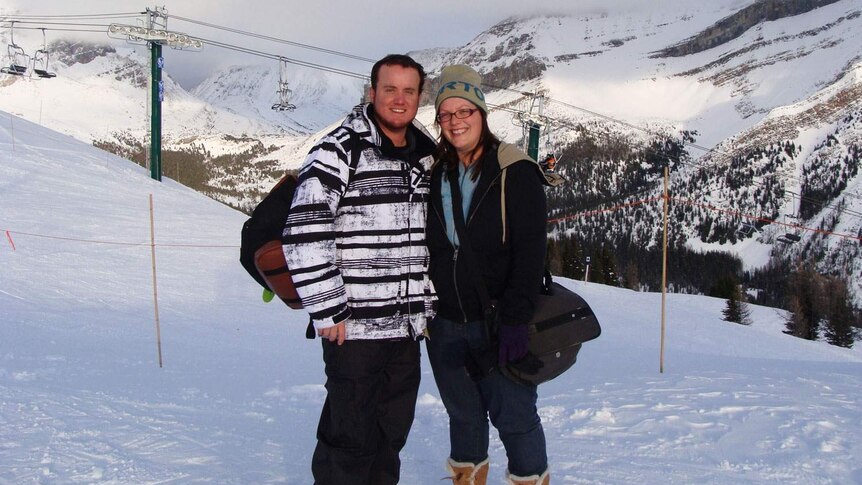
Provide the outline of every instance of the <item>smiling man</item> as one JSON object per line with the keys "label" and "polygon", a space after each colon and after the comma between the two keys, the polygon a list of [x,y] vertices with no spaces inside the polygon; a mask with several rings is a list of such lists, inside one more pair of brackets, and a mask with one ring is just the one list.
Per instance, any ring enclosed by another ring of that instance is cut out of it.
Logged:
{"label": "smiling man", "polygon": [[315,484],[397,484],[400,476],[400,451],[405,444],[413,419],[420,378],[419,341],[432,314],[433,289],[427,274],[428,256],[424,238],[433,139],[415,118],[425,77],[423,67],[405,55],[389,55],[372,66],[370,103],[357,106],[344,122],[314,145],[300,171],[298,185],[284,232],[284,253],[298,292],[322,342],[327,394],[317,431],[318,443],[311,461]]}

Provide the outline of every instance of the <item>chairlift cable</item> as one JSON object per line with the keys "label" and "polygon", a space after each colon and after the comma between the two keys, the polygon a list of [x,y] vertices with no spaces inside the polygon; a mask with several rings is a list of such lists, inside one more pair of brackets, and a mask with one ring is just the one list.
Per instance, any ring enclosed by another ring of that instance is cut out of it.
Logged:
{"label": "chairlift cable", "polygon": [[[656,136],[668,136],[660,132],[656,132],[619,119],[568,103],[563,102],[549,97],[544,98],[584,112],[609,121]],[[720,162],[715,162],[711,164],[689,162],[681,160],[678,156],[664,153],[663,155],[669,158],[674,159],[677,163],[699,169],[714,168]],[[683,146],[690,146],[704,151],[708,153],[712,152],[731,157],[729,153],[720,150],[716,148],[708,148],[704,146],[688,142],[683,142]],[[806,201],[824,208],[839,210],[827,202],[795,194],[802,200]],[[574,128],[572,121],[546,116],[542,116],[548,119],[563,126]],[[844,209],[840,211],[858,218],[862,218],[862,213],[848,209]],[[530,93],[489,85],[489,87],[501,89],[526,95],[533,95]],[[801,183],[802,181],[795,176],[788,176],[787,180],[795,181]],[[862,199],[862,196],[850,193],[845,195],[853,198]],[[764,182],[754,182],[753,185],[762,186]],[[785,192],[790,192],[785,189]]]}
{"label": "chairlift cable", "polygon": [[128,12],[126,13],[116,13],[94,14],[70,14],[66,15],[62,14],[56,15],[31,15],[23,14],[5,15],[1,20],[6,22],[8,18],[35,19],[87,19],[122,18],[138,17],[147,13],[145,12]]}
{"label": "chairlift cable", "polygon": [[[89,24],[74,22],[38,22],[26,20],[0,20],[0,23],[8,23],[25,24],[48,25],[66,25],[78,27],[102,27],[103,30],[99,30],[100,33],[110,26],[110,24]],[[20,29],[26,27],[15,27]],[[36,28],[41,30],[41,26]]]}
{"label": "chairlift cable", "polygon": [[199,25],[238,34],[289,45],[352,59],[373,63],[377,61],[372,59],[335,50],[297,42],[266,35],[251,32],[201,21],[168,13],[166,17]]}
{"label": "chairlift cable", "polygon": [[[98,30],[88,29],[79,29],[57,28],[47,28],[46,30],[50,31],[71,32],[101,33],[103,33],[106,31],[103,29]],[[16,27],[16,30],[43,30],[43,28],[37,27]]]}
{"label": "chairlift cable", "polygon": [[361,74],[345,70],[291,58],[231,44],[198,37],[197,38],[208,44],[226,49],[274,60],[283,60],[289,63],[333,73],[364,80],[368,80],[368,76]]}
{"label": "chairlift cable", "polygon": [[[640,131],[657,136],[666,136],[665,134],[644,128],[629,122],[606,115],[581,107],[545,96],[550,101],[555,102],[603,119]],[[715,153],[723,155],[732,158],[732,155],[715,147],[709,148],[695,143],[687,142],[683,142],[683,146],[689,146],[704,151],[704,154]],[[715,161],[712,163],[700,163],[688,162],[681,160],[677,157],[672,157],[668,154],[665,155],[674,159],[680,164],[701,169],[711,168],[716,166],[721,162]],[[809,197],[802,198],[802,199],[820,206],[830,208],[826,202],[813,199]],[[802,182],[798,177],[792,175],[787,177],[787,180]],[[521,93],[525,95],[530,95],[530,93],[505,88],[501,88],[509,91]],[[850,193],[845,195],[862,200],[862,196]],[[552,120],[566,124],[564,120],[555,119],[551,117],[546,117]],[[862,213],[857,215],[862,218]]]}
{"label": "chairlift cable", "polygon": [[100,24],[84,23],[62,22],[52,22],[12,20],[0,20],[0,23],[30,24],[47,25],[63,25],[70,26],[93,27],[100,27],[107,28],[111,24]]}

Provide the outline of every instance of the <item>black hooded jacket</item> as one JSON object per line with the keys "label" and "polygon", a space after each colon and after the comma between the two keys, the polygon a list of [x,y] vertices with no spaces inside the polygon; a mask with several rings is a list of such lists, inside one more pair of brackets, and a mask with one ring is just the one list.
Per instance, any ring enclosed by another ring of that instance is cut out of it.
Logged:
{"label": "black hooded jacket", "polygon": [[[473,196],[466,221],[468,239],[477,261],[473,267],[480,271],[491,299],[498,301],[498,323],[513,325],[528,323],[532,317],[535,300],[542,282],[546,249],[546,226],[547,212],[543,176],[538,164],[512,145],[501,144],[500,149],[485,154],[479,181]],[[437,312],[438,316],[458,322],[483,320],[482,304],[469,274],[462,253],[456,258],[455,248],[446,235],[441,193],[441,179],[446,183],[444,163],[437,163],[432,170],[430,207],[426,230],[426,239],[430,254],[429,272],[439,298]],[[505,212],[501,206],[501,186],[505,184]]]}

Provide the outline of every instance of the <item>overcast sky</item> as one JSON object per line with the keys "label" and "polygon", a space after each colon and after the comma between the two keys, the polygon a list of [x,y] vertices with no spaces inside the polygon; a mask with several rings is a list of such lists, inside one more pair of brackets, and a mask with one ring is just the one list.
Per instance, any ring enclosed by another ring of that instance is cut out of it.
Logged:
{"label": "overcast sky", "polygon": [[[435,47],[461,46],[492,25],[508,17],[552,13],[594,13],[611,5],[616,11],[650,3],[633,0],[540,0],[498,0],[494,1],[434,0],[423,2],[380,0],[367,1],[341,0],[294,1],[288,0],[169,0],[153,4],[128,0],[0,0],[0,13],[27,15],[70,15],[142,12],[148,7],[165,6],[170,14],[205,22],[376,59],[386,54]],[[367,74],[370,64],[285,45],[262,41],[174,19],[168,21],[168,29],[276,54]],[[211,46],[198,53],[165,53],[167,71],[187,87],[195,84],[215,68],[233,64],[266,63],[266,59]],[[108,40],[105,34],[90,34],[89,38],[96,41]],[[48,31],[49,36],[70,35]]]}

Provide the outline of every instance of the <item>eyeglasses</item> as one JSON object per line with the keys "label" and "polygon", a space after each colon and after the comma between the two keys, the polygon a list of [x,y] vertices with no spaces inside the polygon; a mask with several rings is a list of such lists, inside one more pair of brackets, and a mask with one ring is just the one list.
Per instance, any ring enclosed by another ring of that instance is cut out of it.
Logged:
{"label": "eyeglasses", "polygon": [[463,108],[458,110],[453,113],[443,112],[437,114],[436,119],[438,123],[445,123],[450,121],[453,116],[458,119],[465,119],[471,116],[475,112],[480,110],[478,109]]}

